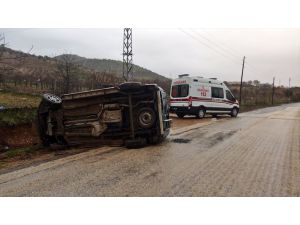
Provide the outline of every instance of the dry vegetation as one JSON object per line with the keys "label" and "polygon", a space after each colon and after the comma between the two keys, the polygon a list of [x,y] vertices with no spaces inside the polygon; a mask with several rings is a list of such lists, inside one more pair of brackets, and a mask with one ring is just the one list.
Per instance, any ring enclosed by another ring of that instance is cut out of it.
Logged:
{"label": "dry vegetation", "polygon": [[[267,83],[261,83],[257,81],[251,81],[243,82],[242,97],[242,106],[246,109],[254,109],[254,108],[270,106],[272,105],[272,85]],[[292,102],[300,102],[300,87],[295,87],[289,88],[282,86],[275,86],[274,95],[274,105]],[[240,93],[240,83],[226,82],[228,86],[236,97],[238,100]]]}
{"label": "dry vegetation", "polygon": [[4,91],[0,91],[0,105],[4,106],[6,108],[22,108],[26,107],[31,108],[37,108],[39,103],[40,103],[41,97],[38,95],[33,95],[20,93]]}
{"label": "dry vegetation", "polygon": [[[122,61],[108,60],[89,59],[69,54],[61,55],[53,58],[45,56],[37,56],[13,50],[2,45],[0,48],[0,88],[13,91],[19,91],[27,93],[38,93],[51,92],[59,95],[59,94],[93,89],[116,85],[117,84],[123,82],[121,73]],[[153,72],[135,65],[135,75],[137,72],[140,76],[134,76],[135,81],[139,81],[143,83],[156,83],[167,90],[170,88],[170,79],[164,77]]]}

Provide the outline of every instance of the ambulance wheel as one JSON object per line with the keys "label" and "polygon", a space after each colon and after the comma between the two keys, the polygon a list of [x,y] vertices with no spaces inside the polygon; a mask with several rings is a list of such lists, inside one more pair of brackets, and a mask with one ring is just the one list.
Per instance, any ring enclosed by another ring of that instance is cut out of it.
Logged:
{"label": "ambulance wheel", "polygon": [[186,115],[183,113],[177,113],[175,114],[179,117],[177,118],[182,118]]}
{"label": "ambulance wheel", "polygon": [[196,117],[201,119],[205,117],[205,114],[206,112],[204,107],[200,107],[196,116]]}
{"label": "ambulance wheel", "polygon": [[238,108],[234,107],[231,112],[231,114],[230,112],[231,117],[237,117],[239,111]]}

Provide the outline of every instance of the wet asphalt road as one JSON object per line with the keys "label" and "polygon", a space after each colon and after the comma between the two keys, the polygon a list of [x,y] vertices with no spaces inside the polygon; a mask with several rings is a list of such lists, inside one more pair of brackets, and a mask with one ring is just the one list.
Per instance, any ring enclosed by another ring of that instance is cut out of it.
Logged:
{"label": "wet asphalt road", "polygon": [[300,196],[300,103],[269,108],[241,114],[235,119],[225,117],[219,120],[209,119],[205,123],[193,126],[191,130],[181,129],[176,131],[162,144],[139,149],[112,148],[108,147],[91,150],[86,152],[0,175],[0,196]]}

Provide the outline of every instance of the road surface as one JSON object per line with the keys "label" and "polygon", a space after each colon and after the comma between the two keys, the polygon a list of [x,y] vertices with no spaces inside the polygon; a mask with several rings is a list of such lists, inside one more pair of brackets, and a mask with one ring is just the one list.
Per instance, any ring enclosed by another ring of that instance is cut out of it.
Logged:
{"label": "road surface", "polygon": [[292,104],[282,106],[263,109],[241,114],[237,118],[207,119],[208,122],[184,129],[175,130],[165,143],[155,146],[130,150],[118,147],[108,147],[90,150],[90,151],[48,162],[0,175],[0,196],[300,196],[300,104]]}

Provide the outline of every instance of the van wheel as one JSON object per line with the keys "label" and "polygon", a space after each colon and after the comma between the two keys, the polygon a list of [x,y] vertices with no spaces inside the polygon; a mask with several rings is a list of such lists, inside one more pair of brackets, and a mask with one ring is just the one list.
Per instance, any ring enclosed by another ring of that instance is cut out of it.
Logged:
{"label": "van wheel", "polygon": [[48,102],[52,104],[61,104],[62,102],[61,98],[53,94],[47,93],[46,93],[42,95],[42,98]]}
{"label": "van wheel", "polygon": [[180,118],[182,118],[186,115],[183,113],[176,113],[176,115]]}
{"label": "van wheel", "polygon": [[156,118],[156,117],[155,113],[153,109],[149,107],[144,107],[139,110],[137,114],[137,119],[138,125],[142,128],[146,129],[150,128],[154,125]]}
{"label": "van wheel", "polygon": [[142,86],[141,82],[127,82],[123,83],[118,86],[121,91],[133,91],[138,90]]}
{"label": "van wheel", "polygon": [[232,110],[230,115],[232,116],[230,117],[237,117],[239,111],[238,108],[234,107]]}
{"label": "van wheel", "polygon": [[205,117],[205,115],[206,111],[205,111],[204,107],[201,107],[198,111],[197,115],[196,116],[196,117],[201,119]]}
{"label": "van wheel", "polygon": [[61,98],[55,95],[48,93],[42,95],[42,102],[46,103],[49,107],[51,109],[57,109],[61,106],[62,100]]}

